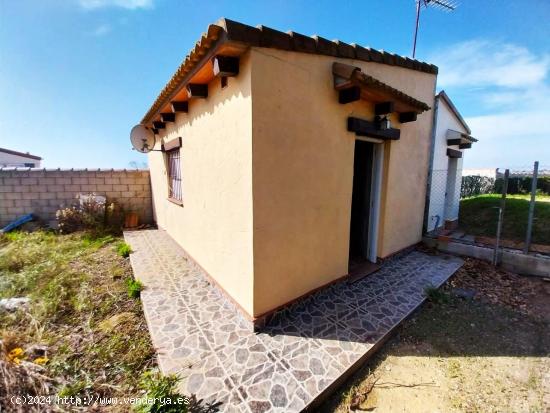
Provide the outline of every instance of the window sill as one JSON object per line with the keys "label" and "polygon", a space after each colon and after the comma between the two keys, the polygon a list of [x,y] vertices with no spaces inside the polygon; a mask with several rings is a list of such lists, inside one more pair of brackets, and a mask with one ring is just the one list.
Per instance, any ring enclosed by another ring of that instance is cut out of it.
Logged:
{"label": "window sill", "polygon": [[183,207],[183,201],[175,199],[175,198],[168,197],[167,200],[170,202]]}

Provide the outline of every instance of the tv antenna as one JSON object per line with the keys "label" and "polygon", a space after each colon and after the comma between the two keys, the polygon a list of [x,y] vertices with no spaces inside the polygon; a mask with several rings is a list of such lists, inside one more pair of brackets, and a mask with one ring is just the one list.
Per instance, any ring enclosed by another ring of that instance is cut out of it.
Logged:
{"label": "tv antenna", "polygon": [[455,10],[457,6],[456,0],[415,0],[416,4],[416,22],[415,27],[413,47],[412,58],[415,58],[417,39],[420,18],[420,14],[422,7],[426,8],[431,7],[447,12],[451,12]]}

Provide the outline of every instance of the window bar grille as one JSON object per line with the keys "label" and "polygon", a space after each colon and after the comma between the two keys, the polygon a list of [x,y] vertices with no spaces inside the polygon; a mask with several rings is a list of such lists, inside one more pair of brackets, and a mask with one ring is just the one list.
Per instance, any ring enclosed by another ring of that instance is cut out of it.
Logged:
{"label": "window bar grille", "polygon": [[180,153],[179,149],[177,149],[169,152],[169,167],[170,189],[169,194],[170,198],[180,201],[182,200],[181,178],[180,157]]}

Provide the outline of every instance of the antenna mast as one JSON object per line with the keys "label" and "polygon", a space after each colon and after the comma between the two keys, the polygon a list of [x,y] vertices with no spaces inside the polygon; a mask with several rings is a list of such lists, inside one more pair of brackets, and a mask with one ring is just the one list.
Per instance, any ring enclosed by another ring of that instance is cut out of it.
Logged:
{"label": "antenna mast", "polygon": [[420,19],[420,14],[422,6],[426,7],[424,8],[433,7],[447,12],[451,12],[455,10],[457,6],[456,2],[453,0],[415,0],[416,4],[416,21],[414,35],[412,56],[413,60],[415,58],[417,41],[418,32]]}

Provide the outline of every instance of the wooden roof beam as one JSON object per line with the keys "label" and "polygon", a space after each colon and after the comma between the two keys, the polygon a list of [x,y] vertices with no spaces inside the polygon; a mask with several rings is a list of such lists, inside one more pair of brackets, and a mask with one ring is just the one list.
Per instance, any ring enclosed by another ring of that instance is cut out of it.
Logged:
{"label": "wooden roof beam", "polygon": [[171,108],[172,112],[176,113],[179,112],[188,113],[188,102],[186,101],[172,101],[171,104]]}
{"label": "wooden roof beam", "polygon": [[190,84],[192,83],[188,84],[186,89],[187,89],[188,98],[207,98],[208,96],[208,85],[206,84]]}
{"label": "wooden roof beam", "polygon": [[[468,134],[463,133],[455,130],[449,129],[446,132],[446,136],[448,144],[451,145],[450,141],[456,141],[456,142],[460,141],[460,143],[471,143],[477,142],[477,139]],[[458,145],[459,143],[454,143],[454,145]]]}
{"label": "wooden roof beam", "polygon": [[377,127],[376,123],[367,121],[359,118],[353,117],[348,117],[347,124],[347,130],[351,132],[355,132],[356,135],[377,138],[385,140],[400,140],[400,130],[395,128],[385,129],[381,129]]}
{"label": "wooden roof beam", "polygon": [[338,100],[340,104],[345,104],[360,100],[361,98],[361,91],[360,87],[356,86],[353,86],[348,88],[339,90],[338,92],[339,94]]}
{"label": "wooden roof beam", "polygon": [[222,56],[218,55],[213,58],[213,70],[214,76],[221,77],[233,77],[238,75],[239,71],[239,57],[226,56]]}
{"label": "wooden roof beam", "polygon": [[401,112],[403,113],[399,113],[399,122],[402,123],[413,122],[417,120],[417,113],[415,112]]}
{"label": "wooden roof beam", "polygon": [[165,123],[161,121],[154,121],[153,124],[154,129],[160,130],[161,129],[165,129]]}
{"label": "wooden roof beam", "polygon": [[385,102],[377,103],[375,105],[375,115],[386,115],[390,113],[394,112],[394,102],[390,101]]}
{"label": "wooden roof beam", "polygon": [[334,87],[338,91],[347,90],[344,95],[340,94],[340,100],[351,101],[348,96],[353,92],[348,90],[354,87],[359,87],[361,91],[361,98],[379,105],[376,110],[377,115],[382,115],[394,112],[404,113],[409,112],[421,113],[430,109],[428,105],[381,81],[373,77],[362,72],[360,68],[350,65],[338,62],[333,62],[332,70]]}
{"label": "wooden roof beam", "polygon": [[165,112],[167,113],[162,113],[160,114],[161,122],[167,123],[168,122],[175,122],[175,113],[171,112]]}
{"label": "wooden roof beam", "polygon": [[460,150],[450,149],[452,148],[447,148],[447,156],[450,158],[462,158],[462,153]]}

